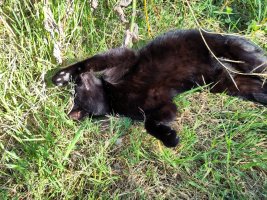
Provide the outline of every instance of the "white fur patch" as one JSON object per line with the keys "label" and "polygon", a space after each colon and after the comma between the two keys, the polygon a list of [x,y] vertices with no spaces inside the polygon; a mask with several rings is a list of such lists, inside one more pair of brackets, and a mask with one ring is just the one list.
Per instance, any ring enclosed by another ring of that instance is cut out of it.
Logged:
{"label": "white fur patch", "polygon": [[67,73],[62,77],[64,81],[69,81],[70,75],[70,73]]}
{"label": "white fur patch", "polygon": [[64,84],[62,83],[58,83],[57,86],[62,86]]}
{"label": "white fur patch", "polygon": [[57,78],[56,81],[59,82],[63,79],[60,78]]}
{"label": "white fur patch", "polygon": [[58,74],[60,75],[64,75],[65,73],[65,71],[63,71]]}

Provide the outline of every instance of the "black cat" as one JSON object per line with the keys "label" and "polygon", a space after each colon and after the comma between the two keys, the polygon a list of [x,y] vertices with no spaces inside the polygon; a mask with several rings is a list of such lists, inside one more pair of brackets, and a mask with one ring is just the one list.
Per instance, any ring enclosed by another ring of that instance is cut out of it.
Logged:
{"label": "black cat", "polygon": [[[255,75],[249,75],[230,73],[222,66],[222,62],[230,71],[237,70],[243,73],[266,73],[267,61],[267,56],[261,49],[250,42],[240,37],[203,32],[203,38],[198,30],[180,30],[178,31],[172,31],[158,37],[141,49],[137,51],[125,48],[112,49],[103,54],[96,55],[83,61],[79,62],[57,72],[53,79],[53,83],[60,86],[66,84],[72,79],[76,84],[75,91],[74,106],[69,115],[72,118],[78,120],[88,115],[98,116],[110,113],[117,113],[135,119],[141,119],[145,121],[145,127],[148,133],[159,139],[168,147],[173,147],[177,145],[179,141],[175,131],[168,125],[176,116],[176,106],[172,101],[173,97],[179,93],[189,90],[194,87],[206,84],[210,84],[211,92],[215,93],[220,92],[226,92],[227,94],[240,97],[267,105],[267,84]],[[221,60],[221,64],[211,53],[211,50]],[[239,62],[233,62],[228,60],[241,61]],[[96,76],[97,72],[100,76]]]}

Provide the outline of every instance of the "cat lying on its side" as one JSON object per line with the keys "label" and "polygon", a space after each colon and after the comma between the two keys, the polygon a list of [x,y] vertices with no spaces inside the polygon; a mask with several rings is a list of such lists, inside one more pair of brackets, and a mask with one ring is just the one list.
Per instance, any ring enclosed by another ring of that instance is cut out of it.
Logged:
{"label": "cat lying on its side", "polygon": [[[174,130],[168,125],[176,116],[176,106],[172,100],[175,95],[191,89],[194,87],[206,84],[210,84],[211,92],[215,93],[224,92],[230,95],[240,97],[267,105],[267,83],[263,82],[258,76],[233,73],[233,70],[245,73],[266,73],[267,63],[267,57],[263,50],[241,37],[202,32],[207,45],[205,43],[198,30],[180,30],[176,31],[172,31],[158,37],[141,49],[137,51],[125,48],[112,49],[103,54],[99,54],[65,68],[56,73],[52,79],[57,86],[65,85],[72,79],[76,84],[75,91],[74,106],[69,115],[72,118],[78,120],[88,115],[98,116],[113,113],[120,114],[135,119],[140,119],[144,120],[146,130],[150,134],[162,141],[165,146],[170,147],[174,147],[179,143],[179,138]],[[221,63],[211,54],[210,49],[221,60]],[[222,63],[232,71],[231,75],[222,65]],[[100,77],[95,77],[95,72],[102,72]],[[228,60],[243,61],[241,62],[231,62]]]}

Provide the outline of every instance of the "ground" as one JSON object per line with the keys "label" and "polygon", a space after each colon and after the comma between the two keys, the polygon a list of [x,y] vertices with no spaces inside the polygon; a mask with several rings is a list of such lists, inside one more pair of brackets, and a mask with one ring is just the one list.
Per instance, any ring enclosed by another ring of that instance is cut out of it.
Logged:
{"label": "ground", "polygon": [[[176,97],[175,101],[179,110],[174,126],[179,132],[181,143],[174,149],[165,148],[161,143],[146,133],[141,122],[134,122],[127,118],[111,116],[101,120],[93,120],[89,118],[79,123],[71,121],[66,114],[71,107],[73,86],[62,88],[52,86],[50,80],[52,72],[58,67],[122,45],[127,23],[122,23],[119,16],[114,10],[115,0],[99,1],[97,8],[93,10],[88,0],[65,1],[5,0],[0,2],[0,150],[0,199],[267,199],[267,108],[259,105],[222,94],[213,95],[205,88],[198,88]],[[196,18],[201,27],[209,30],[244,35],[267,51],[267,0],[248,1],[244,0],[176,0],[170,1],[148,0],[138,1],[135,22],[139,27],[139,40],[132,45],[137,49],[156,36],[168,30],[197,27]],[[132,4],[123,10],[127,20],[131,22]],[[189,9],[188,2],[191,4],[192,10]]]}

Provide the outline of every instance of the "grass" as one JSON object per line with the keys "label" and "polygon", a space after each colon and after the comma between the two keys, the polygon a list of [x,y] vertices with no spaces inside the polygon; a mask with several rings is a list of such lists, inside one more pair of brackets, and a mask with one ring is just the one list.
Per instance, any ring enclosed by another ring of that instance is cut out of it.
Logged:
{"label": "grass", "polygon": [[[63,65],[121,45],[123,41],[126,24],[121,23],[114,10],[115,0],[100,1],[96,10],[92,11],[88,2],[84,0],[70,1],[53,1],[48,5],[54,17],[55,22],[46,29],[44,23],[48,18],[44,13],[44,3],[40,1],[25,0],[21,1],[8,0],[1,2],[0,15],[0,137],[0,199],[267,199],[267,111],[265,107],[221,94],[217,95],[211,94],[205,89],[197,89],[178,96],[175,100],[179,109],[176,122],[172,125],[178,130],[181,137],[181,144],[175,149],[164,148],[157,140],[146,134],[142,123],[133,122],[129,119],[112,116],[102,121],[89,119],[77,124],[66,117],[66,113],[71,105],[71,95],[73,90],[71,86],[64,89],[53,87],[49,83],[49,73],[59,66],[53,54],[56,43],[60,49]],[[244,0],[230,1],[195,0],[190,2],[194,12],[203,28],[220,32],[244,34],[267,51],[267,13],[266,0],[248,1]],[[137,1],[137,15],[135,20],[139,27],[139,40],[132,48],[140,47],[157,35],[171,29],[196,27],[196,23],[185,1],[176,0],[171,1],[149,0],[147,4],[147,19],[142,1]],[[124,9],[126,16],[130,22],[132,8],[130,6]],[[148,24],[151,29],[151,34],[147,31]]]}

